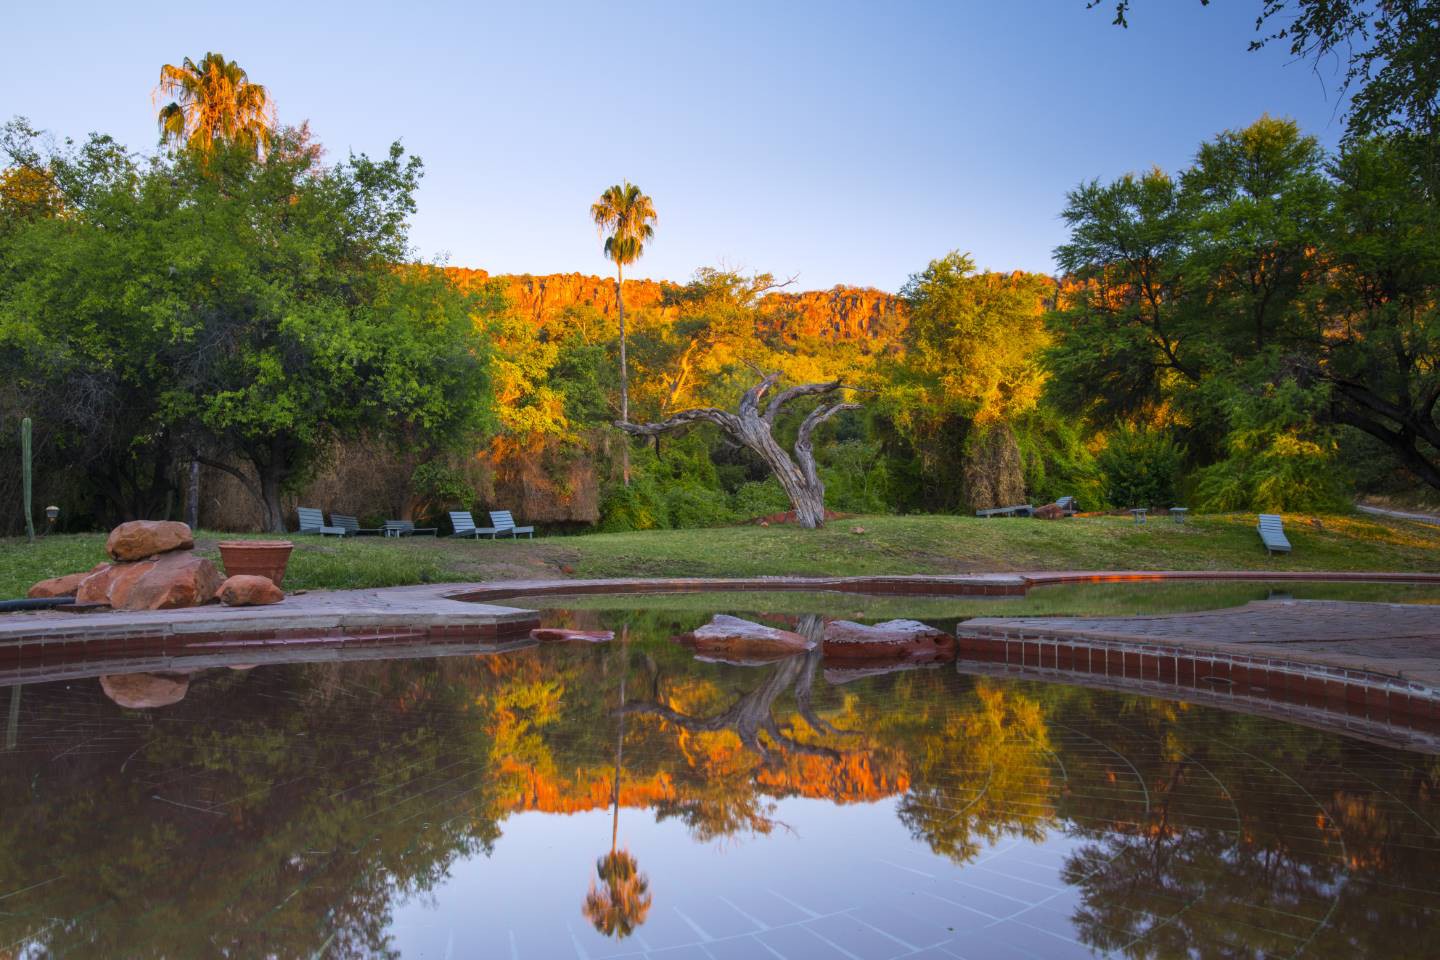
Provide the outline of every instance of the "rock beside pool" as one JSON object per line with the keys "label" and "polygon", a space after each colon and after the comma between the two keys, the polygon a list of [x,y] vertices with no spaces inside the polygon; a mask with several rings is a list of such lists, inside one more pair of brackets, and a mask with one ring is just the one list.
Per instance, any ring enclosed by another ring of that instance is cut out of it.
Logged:
{"label": "rock beside pool", "polygon": [[40,581],[28,589],[27,596],[33,599],[68,597],[73,597],[77,594],[82,583],[93,574],[109,567],[109,563],[101,563],[90,570]]}
{"label": "rock beside pool", "polygon": [[107,554],[116,561],[127,562],[141,560],[171,551],[193,548],[194,542],[191,529],[187,524],[175,521],[150,521],[141,520],[122,523],[111,531],[106,544]]}
{"label": "rock beside pool", "polygon": [[76,597],[78,603],[105,603],[116,609],[130,610],[167,609],[200,605],[212,600],[224,579],[212,562],[189,551],[165,553],[151,559],[107,565],[88,576],[79,587]]}
{"label": "rock beside pool", "polygon": [[814,642],[797,633],[722,614],[714,616],[710,622],[679,639],[701,654],[728,659],[742,659],[748,661],[767,658],[776,659],[803,653],[813,648]]}
{"label": "rock beside pool", "polygon": [[133,674],[100,676],[100,682],[103,692],[113,701],[120,706],[132,709],[143,709],[167,706],[183,700],[188,691],[188,677],[183,674],[162,674],[139,673]]}
{"label": "rock beside pool", "polygon": [[284,592],[267,577],[256,575],[236,575],[228,578],[220,586],[215,595],[223,604],[231,606],[244,606],[267,605],[281,602],[285,597]]}
{"label": "rock beside pool", "polygon": [[539,641],[572,641],[598,643],[614,640],[614,631],[596,630],[585,630],[558,628],[537,628],[530,631],[530,638]]}
{"label": "rock beside pool", "polygon": [[947,654],[955,649],[956,639],[948,633],[915,620],[893,620],[873,625],[866,625],[850,621],[836,620],[825,625],[823,649],[825,658],[882,659],[928,657]]}

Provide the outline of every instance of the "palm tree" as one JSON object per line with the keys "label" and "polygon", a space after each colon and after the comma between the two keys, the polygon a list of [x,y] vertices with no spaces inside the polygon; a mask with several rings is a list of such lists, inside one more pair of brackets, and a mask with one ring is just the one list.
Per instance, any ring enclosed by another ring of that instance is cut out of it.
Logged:
{"label": "palm tree", "polygon": [[169,96],[175,99],[159,110],[158,117],[162,140],[182,145],[207,156],[218,142],[237,145],[261,154],[269,143],[273,118],[273,104],[265,87],[249,81],[246,72],[234,61],[227,61],[222,54],[209,52],[198,64],[186,57],[180,66],[163,64],[154,96],[156,100]]}
{"label": "palm tree", "polygon": [[[626,329],[623,296],[623,266],[637,261],[643,253],[644,244],[653,238],[656,215],[652,200],[635,185],[626,181],[620,185],[614,185],[604,191],[599,200],[591,206],[591,215],[604,239],[604,255],[617,265],[617,307],[620,335],[620,366],[621,422],[628,422],[628,375]],[[628,444],[624,451],[624,481],[629,484]]]}

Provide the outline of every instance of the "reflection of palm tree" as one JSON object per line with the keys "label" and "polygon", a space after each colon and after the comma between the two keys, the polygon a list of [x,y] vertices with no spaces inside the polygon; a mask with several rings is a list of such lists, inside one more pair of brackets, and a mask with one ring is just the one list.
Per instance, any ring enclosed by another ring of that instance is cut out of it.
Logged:
{"label": "reflection of palm tree", "polygon": [[622,939],[645,921],[652,902],[647,877],[639,871],[636,859],[627,851],[618,849],[618,820],[623,753],[626,682],[629,667],[628,646],[628,623],[621,627],[621,668],[619,688],[620,707],[617,716],[617,732],[612,792],[612,840],[610,852],[597,861],[597,872],[604,886],[599,889],[592,880],[581,912],[601,934]]}
{"label": "reflection of palm tree", "polygon": [[613,850],[597,861],[597,872],[604,886],[598,886],[592,881],[582,909],[583,914],[599,933],[621,939],[632,934],[637,927],[645,922],[652,903],[647,876],[640,872],[635,858],[626,850]]}

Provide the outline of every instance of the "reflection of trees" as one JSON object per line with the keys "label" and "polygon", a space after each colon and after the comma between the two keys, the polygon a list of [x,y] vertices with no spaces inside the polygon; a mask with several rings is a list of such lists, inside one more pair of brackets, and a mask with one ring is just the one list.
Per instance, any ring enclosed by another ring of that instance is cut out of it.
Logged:
{"label": "reflection of trees", "polygon": [[[1397,769],[1384,787],[1369,780],[1376,767],[1373,748],[1298,728],[1284,728],[1243,717],[1191,712],[1137,701],[1123,723],[1079,709],[1070,713],[1077,728],[1103,731],[1104,751],[1077,742],[1061,750],[1074,791],[1061,800],[1060,813],[1073,822],[1069,832],[1087,842],[1068,858],[1061,877],[1082,893],[1073,921],[1081,939],[1093,948],[1136,958],[1221,958],[1278,955],[1350,956],[1427,957],[1434,924],[1427,895],[1417,900],[1407,892],[1431,889],[1434,854],[1440,850],[1440,830],[1417,837],[1411,812],[1432,807],[1440,781],[1433,770]],[[1107,789],[1123,756],[1132,788],[1139,776],[1145,803],[1133,792]],[[1323,785],[1347,782],[1364,790],[1327,790]]]}

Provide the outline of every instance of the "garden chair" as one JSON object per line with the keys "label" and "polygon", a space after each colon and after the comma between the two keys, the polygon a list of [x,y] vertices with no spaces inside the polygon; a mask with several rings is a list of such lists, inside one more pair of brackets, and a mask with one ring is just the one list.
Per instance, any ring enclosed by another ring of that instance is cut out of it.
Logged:
{"label": "garden chair", "polygon": [[493,540],[498,532],[495,527],[480,528],[476,526],[472,514],[468,511],[451,511],[449,515],[453,529],[453,536],[460,537],[470,537],[478,540],[482,535],[489,534]]}
{"label": "garden chair", "polygon": [[317,508],[311,508],[297,507],[297,513],[299,520],[299,533],[308,534],[344,536],[346,531],[341,527],[324,524],[323,512]]}
{"label": "garden chair", "polygon": [[355,516],[342,515],[331,513],[331,520],[333,525],[342,529],[347,536],[353,536],[369,534],[379,534],[383,533],[383,528],[361,528],[358,520]]}
{"label": "garden chair", "polygon": [[1290,553],[1292,548],[1284,532],[1282,518],[1278,515],[1260,514],[1257,530],[1269,556],[1275,553]]}
{"label": "garden chair", "polygon": [[516,526],[511,512],[506,510],[500,511],[490,511],[489,515],[496,532],[496,536],[507,533],[514,538],[521,534],[525,534],[533,540],[534,526]]}
{"label": "garden chair", "polygon": [[416,528],[412,520],[387,520],[384,524],[384,536],[389,537],[397,537],[410,536],[418,534],[428,534],[432,536],[438,536],[438,528]]}

